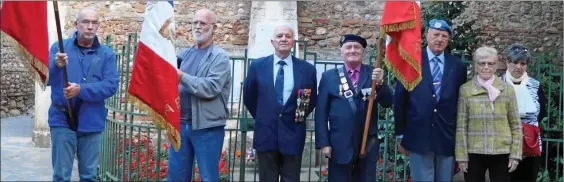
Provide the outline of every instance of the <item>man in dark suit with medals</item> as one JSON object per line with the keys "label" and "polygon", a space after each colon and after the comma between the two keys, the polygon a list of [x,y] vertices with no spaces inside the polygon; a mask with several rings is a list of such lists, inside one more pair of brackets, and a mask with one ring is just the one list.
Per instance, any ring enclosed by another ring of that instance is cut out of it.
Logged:
{"label": "man in dark suit with medals", "polygon": [[362,64],[363,56],[367,43],[365,39],[356,35],[345,35],[341,42],[341,56],[344,61],[344,66],[328,70],[322,74],[318,91],[315,119],[316,147],[322,150],[323,155],[329,159],[329,181],[356,181],[361,182],[376,181],[376,163],[378,159],[378,110],[377,104],[372,109],[371,120],[366,147],[367,152],[364,158],[359,157],[370,95],[372,79],[378,84],[376,91],[375,102],[386,108],[392,106],[392,94],[389,87],[383,81],[384,71],[380,68],[375,69],[369,65]]}
{"label": "man in dark suit with medals", "polygon": [[288,25],[279,25],[274,30],[274,34],[271,41],[275,49],[275,54],[252,61],[244,85],[244,103],[255,120],[253,146],[257,153],[259,169],[259,181],[263,182],[282,181],[289,181],[296,182],[300,181],[302,154],[305,145],[306,127],[305,119],[313,110],[315,106],[317,93],[317,83],[315,66],[291,55],[291,50],[294,45],[294,31]]}

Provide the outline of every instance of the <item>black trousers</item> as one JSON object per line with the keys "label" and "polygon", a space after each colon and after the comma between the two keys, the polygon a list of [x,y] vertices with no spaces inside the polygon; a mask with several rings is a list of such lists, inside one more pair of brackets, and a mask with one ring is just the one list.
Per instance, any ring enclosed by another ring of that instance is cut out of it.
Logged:
{"label": "black trousers", "polygon": [[536,181],[537,177],[540,167],[540,163],[542,159],[539,155],[534,157],[524,157],[522,161],[519,164],[516,170],[511,173],[511,181],[527,182],[532,181],[532,182]]}
{"label": "black trousers", "polygon": [[294,155],[284,155],[279,152],[257,152],[257,155],[259,167],[259,182],[277,182],[281,179],[280,181],[285,182],[299,182],[300,178],[302,154]]}
{"label": "black trousers", "polygon": [[336,160],[329,159],[329,169],[328,182],[377,182],[377,164],[379,152],[379,142],[376,136],[369,136],[366,148],[366,154],[365,158],[359,158],[358,155],[361,147],[354,148],[352,160],[347,164],[340,164],[336,162]]}
{"label": "black trousers", "polygon": [[469,154],[469,159],[467,173],[464,174],[465,181],[468,182],[481,181],[485,181],[485,174],[486,170],[489,170],[490,181],[509,181],[510,177],[508,165],[509,163],[509,154],[494,155],[474,154]]}

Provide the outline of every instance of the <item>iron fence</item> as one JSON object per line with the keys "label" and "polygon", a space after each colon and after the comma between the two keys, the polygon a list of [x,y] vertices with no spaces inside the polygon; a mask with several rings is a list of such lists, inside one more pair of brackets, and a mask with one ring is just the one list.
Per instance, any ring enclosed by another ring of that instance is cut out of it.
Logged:
{"label": "iron fence", "polygon": [[[116,53],[120,76],[120,86],[118,92],[112,97],[106,100],[106,107],[109,113],[106,123],[106,129],[103,136],[99,173],[100,181],[160,181],[166,179],[167,172],[168,151],[170,147],[163,131],[153,125],[150,117],[128,104],[127,89],[134,55],[137,48],[137,34],[130,34],[125,45],[112,45],[110,35],[106,39],[106,44],[111,46]],[[242,57],[231,57],[232,67],[232,78],[241,82],[232,81],[233,86],[228,104],[230,111],[220,164],[220,175],[221,181],[258,181],[256,154],[252,148],[253,127],[254,121],[242,103],[242,86],[249,64],[253,59],[247,58],[246,50]],[[537,73],[547,81],[543,82],[549,90],[549,118],[542,121],[543,131],[560,132],[560,134],[543,138],[546,154],[552,154],[544,156],[546,164],[539,176],[539,180],[544,181],[548,180],[550,175],[552,180],[562,176],[562,101],[562,70],[550,64],[536,63],[534,67]],[[409,180],[408,160],[405,156],[398,153],[394,134],[394,126],[391,109],[385,109],[379,106],[380,110],[380,116],[378,121],[380,145],[380,153],[376,173],[379,181],[405,181]],[[314,146],[314,134],[313,113],[307,120],[307,129],[306,144],[303,154],[301,179],[309,181],[327,181],[327,161]],[[318,61],[316,53],[308,52],[305,42],[297,41],[294,51],[299,48],[303,54],[297,56],[315,65],[318,71],[318,80],[323,71],[342,65],[342,62],[324,61]],[[452,50],[454,54],[459,56],[469,67],[469,75],[473,75],[471,65],[464,55],[463,51]],[[200,181],[197,165],[194,165],[193,181]],[[387,69],[387,84],[393,85],[393,77]],[[371,64],[375,56],[368,56],[367,63]]]}

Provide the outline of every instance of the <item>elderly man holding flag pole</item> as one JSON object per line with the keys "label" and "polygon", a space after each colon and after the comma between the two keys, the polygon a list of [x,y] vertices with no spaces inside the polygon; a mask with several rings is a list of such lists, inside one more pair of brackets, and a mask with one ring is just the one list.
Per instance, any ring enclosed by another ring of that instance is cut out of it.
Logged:
{"label": "elderly man holding flag pole", "polygon": [[[365,39],[357,35],[344,35],[341,41],[341,56],[344,62],[344,66],[328,70],[322,74],[320,83],[315,117],[315,125],[316,145],[329,160],[329,181],[359,181],[363,182],[376,181],[376,162],[378,158],[379,143],[378,138],[378,107],[371,107],[374,101],[386,108],[392,105],[392,92],[383,79],[384,75],[383,69],[361,63],[367,43]],[[368,120],[375,120],[368,123],[363,131],[364,119],[368,115]],[[374,84],[378,84],[378,97],[374,95]],[[362,139],[366,140],[361,144]],[[365,144],[367,149],[365,154]]]}
{"label": "elderly man holding flag pole", "polygon": [[[141,34],[141,40],[137,51],[129,90],[129,94],[136,106],[150,113],[157,124],[167,130],[169,140],[175,146],[169,150],[168,171],[168,181],[191,181],[194,159],[197,159],[200,176],[203,181],[219,181],[219,164],[225,129],[226,120],[228,116],[227,102],[231,87],[231,69],[229,56],[227,52],[213,43],[213,32],[216,26],[216,15],[210,10],[205,9],[196,11],[192,23],[192,31],[196,44],[188,48],[183,49],[176,55],[172,41],[174,33],[174,24],[173,20],[174,10],[172,1],[148,2],[146,9],[146,15]],[[155,89],[153,85],[158,85],[160,89]]]}
{"label": "elderly man holding flag pole", "polygon": [[219,162],[224,139],[226,120],[229,114],[227,104],[231,88],[231,67],[229,55],[226,51],[213,43],[213,37],[217,19],[215,13],[208,9],[201,9],[195,12],[192,23],[192,32],[196,44],[180,51],[177,55],[180,63],[176,72],[179,80],[181,115],[181,135],[184,139],[178,152],[170,150],[168,181],[188,181],[192,175],[194,157],[197,161],[198,167],[202,181],[219,181]]}
{"label": "elderly man holding flag pole", "polygon": [[[420,13],[418,4],[414,2],[386,2],[386,8],[394,5],[394,11],[384,11],[383,24],[385,20],[398,22],[389,26],[388,33],[392,39],[386,50],[387,64],[396,75],[397,79],[394,96],[394,109],[395,133],[398,139],[398,152],[409,156],[412,181],[452,181],[454,173],[454,137],[456,126],[456,118],[459,88],[466,80],[466,67],[458,58],[445,52],[449,40],[453,35],[453,31],[445,21],[433,19],[429,23],[429,28],[426,32],[426,37],[428,44],[425,48],[421,49]],[[413,16],[417,17],[415,22],[409,21],[401,21],[401,19],[409,20]],[[419,34],[416,44],[412,38],[415,33]],[[415,29],[409,29],[414,25]],[[386,18],[390,14],[390,19]]]}
{"label": "elderly man holding flag pole", "polygon": [[105,128],[105,121],[107,114],[103,101],[116,93],[119,83],[115,54],[112,49],[100,43],[96,34],[100,24],[98,13],[93,8],[85,8],[78,11],[74,24],[77,30],[70,38],[62,39],[57,1],[53,2],[59,40],[48,49],[47,18],[47,2],[15,2],[3,2],[1,13],[2,31],[18,43],[22,56],[29,60],[30,68],[34,69],[43,83],[51,87],[51,97],[52,103],[49,109],[48,120],[51,135],[52,151],[53,181],[70,181],[73,163],[76,155],[78,162],[80,181],[96,181],[101,146],[102,134]]}

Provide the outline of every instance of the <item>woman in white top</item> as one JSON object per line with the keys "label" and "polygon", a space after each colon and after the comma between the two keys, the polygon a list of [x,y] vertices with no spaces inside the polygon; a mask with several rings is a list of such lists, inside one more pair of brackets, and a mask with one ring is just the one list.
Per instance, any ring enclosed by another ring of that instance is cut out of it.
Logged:
{"label": "woman in white top", "polygon": [[500,77],[505,81],[514,87],[523,129],[523,159],[518,166],[516,170],[511,173],[511,181],[535,181],[539,171],[541,159],[540,155],[542,142],[540,135],[540,122],[546,115],[546,108],[547,100],[539,81],[532,78],[527,75],[527,67],[531,64],[532,60],[531,54],[528,48],[520,44],[515,43],[509,46],[505,53],[507,67],[507,71]]}

